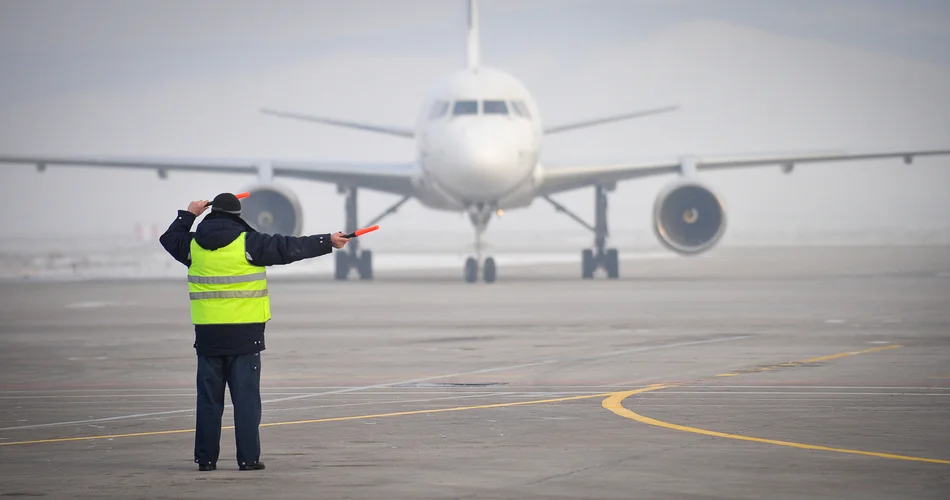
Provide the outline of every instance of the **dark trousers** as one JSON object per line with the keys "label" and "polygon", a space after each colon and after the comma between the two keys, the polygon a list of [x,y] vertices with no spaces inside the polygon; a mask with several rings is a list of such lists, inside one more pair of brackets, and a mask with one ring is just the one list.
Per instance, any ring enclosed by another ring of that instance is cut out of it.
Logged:
{"label": "dark trousers", "polygon": [[195,447],[194,454],[195,462],[201,464],[216,464],[219,454],[225,391],[225,383],[229,389],[234,412],[237,465],[258,463],[260,458],[259,428],[261,417],[260,377],[261,369],[261,358],[260,353],[233,356],[197,356],[197,405]]}

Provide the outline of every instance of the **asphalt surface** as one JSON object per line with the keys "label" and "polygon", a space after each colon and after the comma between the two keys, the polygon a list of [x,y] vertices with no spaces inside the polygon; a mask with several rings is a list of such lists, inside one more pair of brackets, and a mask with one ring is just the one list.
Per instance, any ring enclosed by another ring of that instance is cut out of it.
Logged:
{"label": "asphalt surface", "polygon": [[195,363],[185,282],[0,283],[0,496],[60,498],[650,498],[753,499],[832,498],[950,498],[950,250],[943,248],[831,248],[722,250],[700,258],[624,261],[621,280],[580,281],[579,265],[501,268],[497,284],[466,285],[459,270],[378,273],[375,283],[274,279],[271,284],[274,314],[263,355],[263,471],[237,471],[232,430],[224,430],[218,471],[200,473],[192,460]]}

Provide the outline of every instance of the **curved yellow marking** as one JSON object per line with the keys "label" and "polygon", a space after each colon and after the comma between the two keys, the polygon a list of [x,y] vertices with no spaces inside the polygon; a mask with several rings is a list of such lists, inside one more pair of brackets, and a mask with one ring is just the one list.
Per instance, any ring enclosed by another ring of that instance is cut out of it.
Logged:
{"label": "curved yellow marking", "polygon": [[670,423],[643,416],[628,409],[622,405],[624,399],[638,392],[646,392],[641,390],[614,393],[605,399],[602,404],[603,407],[620,416],[639,422],[668,429],[717,437],[762,443],[804,449],[854,454],[885,458],[943,464],[950,464],[950,460],[944,460],[892,454],[836,448],[760,438],[707,430]]}

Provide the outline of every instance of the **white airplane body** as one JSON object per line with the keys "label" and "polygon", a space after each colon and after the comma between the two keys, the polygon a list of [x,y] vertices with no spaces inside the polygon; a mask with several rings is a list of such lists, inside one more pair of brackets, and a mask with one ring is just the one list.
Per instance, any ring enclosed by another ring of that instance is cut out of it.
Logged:
{"label": "white airplane body", "polygon": [[526,206],[536,197],[542,169],[538,163],[542,134],[537,105],[522,84],[509,74],[490,68],[474,67],[453,73],[424,103],[416,125],[418,164],[424,185],[420,185],[419,200],[430,208],[458,211],[480,204],[490,205],[497,209],[508,209]]}
{"label": "white airplane body", "polygon": [[[680,175],[658,194],[653,211],[653,227],[658,240],[670,250],[686,256],[705,252],[719,242],[726,228],[726,212],[720,198],[697,179],[700,171],[746,167],[779,166],[788,174],[798,164],[901,157],[908,164],[917,156],[950,155],[950,148],[923,150],[712,158],[687,155],[665,161],[606,165],[582,165],[552,168],[539,163],[543,136],[676,110],[672,105],[550,127],[542,126],[538,105],[522,82],[507,72],[480,65],[476,1],[468,0],[468,64],[438,83],[423,101],[413,129],[377,125],[264,109],[265,114],[403,137],[416,141],[417,158],[411,162],[381,164],[261,159],[209,159],[20,155],[0,154],[0,163],[30,163],[43,172],[48,164],[153,169],[164,179],[169,170],[256,174],[257,182],[243,203],[243,216],[259,231],[297,235],[302,229],[302,211],[294,193],[273,181],[277,177],[306,179],[337,184],[340,192],[346,194],[346,231],[357,229],[357,190],[364,189],[401,195],[401,200],[367,225],[393,213],[411,198],[431,209],[468,213],[475,230],[475,255],[466,260],[464,275],[467,282],[496,280],[495,260],[481,256],[480,236],[496,212],[526,207],[540,197],[595,232],[595,248],[582,250],[582,277],[591,278],[602,268],[610,279],[619,277],[618,251],[607,247],[607,195],[619,181],[658,175]],[[358,241],[353,239],[346,252],[336,252],[336,279],[346,279],[352,269],[363,279],[372,279],[372,252],[359,249]],[[595,223],[588,224],[552,199],[552,194],[587,187],[595,187]]]}

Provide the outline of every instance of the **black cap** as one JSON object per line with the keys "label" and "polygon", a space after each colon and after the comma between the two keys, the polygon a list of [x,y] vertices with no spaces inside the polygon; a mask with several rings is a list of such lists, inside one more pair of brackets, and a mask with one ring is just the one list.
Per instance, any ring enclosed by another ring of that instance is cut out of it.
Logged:
{"label": "black cap", "polygon": [[221,193],[212,200],[212,211],[221,211],[239,216],[241,212],[241,202],[233,193]]}

